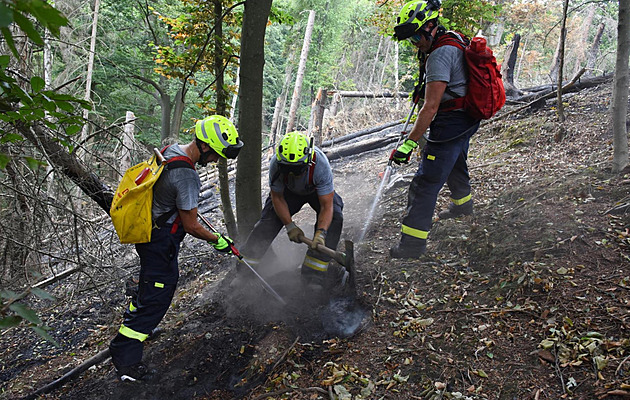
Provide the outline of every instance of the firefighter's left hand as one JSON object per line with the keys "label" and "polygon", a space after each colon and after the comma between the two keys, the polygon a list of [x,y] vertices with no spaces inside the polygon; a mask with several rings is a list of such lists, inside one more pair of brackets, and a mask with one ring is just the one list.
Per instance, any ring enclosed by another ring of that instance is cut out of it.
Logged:
{"label": "firefighter's left hand", "polygon": [[216,235],[218,239],[217,240],[216,242],[209,242],[217,251],[229,254],[232,253],[232,247],[234,243],[228,236],[217,233]]}
{"label": "firefighter's left hand", "polygon": [[418,143],[410,139],[406,139],[402,145],[400,146],[392,153],[391,158],[395,163],[399,164],[406,163],[409,161],[411,154],[416,147],[418,147]]}
{"label": "firefighter's left hand", "polygon": [[316,231],[312,241],[311,248],[316,251],[318,243],[319,244],[325,247],[325,241],[327,233],[326,229],[320,228],[316,230]]}

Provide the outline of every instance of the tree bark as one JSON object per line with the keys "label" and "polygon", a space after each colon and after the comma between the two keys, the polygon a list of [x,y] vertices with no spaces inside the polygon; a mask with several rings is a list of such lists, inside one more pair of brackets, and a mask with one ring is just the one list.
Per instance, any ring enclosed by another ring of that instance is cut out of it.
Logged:
{"label": "tree bark", "polygon": [[569,0],[564,0],[562,19],[559,42],[558,63],[558,75],[557,80],[558,84],[557,99],[557,108],[559,128],[555,138],[556,142],[559,142],[564,136],[564,128],[563,124],[565,120],[562,92],[563,72],[564,68],[566,33],[567,35],[566,23],[568,6]]}
{"label": "tree bark", "polygon": [[132,161],[131,154],[133,149],[135,125],[135,116],[132,111],[127,111],[126,113],[125,126],[124,124],[122,143],[122,149],[120,157],[120,171],[123,172],[127,170],[132,165]]}
{"label": "tree bark", "polygon": [[295,129],[296,121],[296,116],[300,101],[300,95],[307,62],[313,28],[314,27],[315,11],[310,10],[303,43],[295,85],[290,108],[286,131],[287,134]]}
{"label": "tree bark", "polygon": [[510,45],[506,49],[503,63],[501,67],[501,72],[506,94],[509,97],[518,97],[522,95],[522,92],[518,89],[514,83],[514,73],[518,50],[520,43],[520,34],[516,33]]}
{"label": "tree bark", "polygon": [[320,146],[321,140],[322,128],[323,116],[326,102],[327,94],[327,90],[319,87],[317,95],[313,104],[311,113],[312,115],[312,125],[311,134],[314,139],[314,143],[316,146]]}
{"label": "tree bark", "polygon": [[[86,77],[86,84],[84,100],[91,102],[91,93],[94,59],[96,44],[96,39],[100,4],[100,0],[95,0],[94,7],[92,27],[90,47],[88,58]],[[85,156],[86,152],[85,146],[87,145],[86,141],[89,134],[89,126],[88,122],[89,114],[89,110],[85,109],[84,108],[83,113],[84,124],[81,131],[80,140],[81,147],[77,148],[77,156],[82,159]]]}
{"label": "tree bark", "polygon": [[613,159],[612,172],[617,173],[622,172],[628,164],[628,139],[626,126],[627,118],[627,111],[629,76],[630,36],[630,2],[626,1],[620,1],[618,15],[618,40],[615,73],[613,92],[612,108],[613,146]]}
{"label": "tree bark", "polygon": [[261,185],[262,107],[264,54],[264,41],[267,21],[271,8],[272,0],[246,0],[241,41],[241,64],[240,75],[241,89],[239,93],[239,131],[245,144],[238,158],[238,166],[236,174],[236,207],[238,222],[239,239],[243,238],[248,234],[259,217],[262,208],[261,193]]}
{"label": "tree bark", "polygon": [[[224,63],[226,62],[223,50],[223,36],[222,23],[223,8],[221,0],[214,0],[214,18],[215,34],[213,35],[215,88],[216,102],[216,114],[225,116],[227,109],[227,94],[224,88]],[[230,195],[229,180],[227,168],[227,160],[221,157],[217,163],[219,179],[220,196],[222,207],[223,219],[229,236],[233,237],[237,237],[237,229],[236,220],[232,206]]]}
{"label": "tree bark", "polygon": [[601,40],[605,27],[605,23],[600,23],[593,41],[588,54],[587,64],[586,69],[587,67],[586,77],[594,75],[593,69],[594,69],[601,42]]}

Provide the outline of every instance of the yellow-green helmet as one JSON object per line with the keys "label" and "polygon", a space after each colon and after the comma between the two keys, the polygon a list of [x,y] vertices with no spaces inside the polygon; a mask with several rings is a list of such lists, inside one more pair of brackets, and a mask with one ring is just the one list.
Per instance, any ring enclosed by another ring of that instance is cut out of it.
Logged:
{"label": "yellow-green helmet", "polygon": [[236,128],[232,122],[224,116],[218,115],[212,115],[196,122],[195,129],[195,135],[198,140],[207,144],[223,158],[236,158],[242,147],[243,143],[240,139]]}
{"label": "yellow-green helmet", "polygon": [[439,2],[435,0],[423,1],[419,0],[415,0],[405,4],[402,8],[397,19],[397,24],[394,28],[394,37],[400,41],[411,37],[416,34],[425,23],[438,18],[439,14]]}
{"label": "yellow-green helmet", "polygon": [[284,135],[276,149],[276,158],[279,164],[301,164],[305,165],[309,163],[311,159],[313,150],[308,138],[300,132],[294,131]]}

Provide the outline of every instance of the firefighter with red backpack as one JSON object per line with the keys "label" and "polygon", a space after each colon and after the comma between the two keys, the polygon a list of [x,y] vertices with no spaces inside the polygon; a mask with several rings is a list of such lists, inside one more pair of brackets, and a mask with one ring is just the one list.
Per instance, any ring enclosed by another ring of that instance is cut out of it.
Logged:
{"label": "firefighter with red backpack", "polygon": [[219,252],[230,253],[233,243],[229,237],[209,231],[197,221],[197,210],[201,183],[195,165],[204,166],[209,162],[215,162],[222,158],[236,158],[243,144],[234,125],[224,116],[214,115],[197,122],[195,126],[195,134],[192,141],[183,145],[175,144],[166,147],[161,153],[165,160],[165,167],[153,187],[151,212],[153,221],[149,242],[136,243],[136,250],[140,258],[140,269],[138,289],[124,314],[118,333],[110,343],[109,349],[119,380],[129,382],[154,380],[157,372],[142,363],[143,343],[155,329],[167,311],[174,295],[179,276],[178,255],[181,243],[187,233],[210,244]]}
{"label": "firefighter with red backpack", "polygon": [[[451,202],[448,209],[438,213],[440,220],[473,214],[473,204],[467,160],[470,137],[478,130],[481,119],[487,118],[506,102],[498,66],[490,50],[480,47],[472,49],[467,38],[457,32],[449,32],[439,24],[439,0],[416,1],[406,3],[401,10],[394,31],[394,36],[398,41],[407,40],[418,49],[420,64],[420,84],[414,93],[414,103],[423,97],[424,101],[412,130],[402,144],[392,152],[390,159],[398,164],[407,162],[428,128],[427,142],[422,151],[422,160],[409,188],[407,212],[402,221],[400,243],[389,250],[391,258],[417,258],[426,252],[426,244],[439,192],[446,182],[451,194]],[[474,82],[476,71],[481,68],[485,69],[483,78]],[[478,85],[488,85],[485,90]]]}
{"label": "firefighter with red backpack", "polygon": [[[345,282],[344,276],[336,276],[347,272],[343,270],[328,270],[331,257],[316,251],[318,243],[335,250],[340,239],[343,223],[343,200],[334,189],[332,169],[326,156],[307,136],[299,132],[290,132],[283,136],[275,151],[275,156],[271,158],[269,166],[269,182],[270,192],[265,202],[261,215],[242,248],[243,258],[255,269],[264,268],[260,261],[283,226],[290,241],[300,243],[304,232],[292,219],[293,215],[300,211],[306,203],[318,214],[313,229],[313,239],[300,268],[301,277],[306,287],[316,294],[321,293],[325,286],[331,283],[335,285]],[[237,268],[237,276],[231,286],[244,286],[254,275],[240,265]]]}

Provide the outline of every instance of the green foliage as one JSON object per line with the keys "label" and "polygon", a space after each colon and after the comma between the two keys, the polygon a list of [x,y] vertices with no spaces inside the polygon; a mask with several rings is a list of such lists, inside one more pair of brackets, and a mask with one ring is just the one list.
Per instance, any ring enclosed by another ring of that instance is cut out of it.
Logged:
{"label": "green foliage", "polygon": [[16,47],[11,33],[8,28],[11,23],[16,23],[20,28],[28,37],[32,41],[37,44],[42,45],[43,41],[42,37],[27,16],[32,15],[40,25],[49,30],[54,36],[59,37],[60,26],[66,26],[68,23],[67,19],[55,8],[43,0],[17,0],[13,1],[5,0],[0,0],[0,30],[13,54],[17,59],[19,55]]}
{"label": "green foliage", "polygon": [[0,330],[8,329],[19,326],[23,324],[43,338],[58,347],[58,343],[48,332],[51,328],[43,324],[43,323],[35,311],[23,303],[19,301],[30,293],[35,295],[41,299],[48,300],[55,300],[52,296],[43,290],[36,288],[31,288],[30,290],[20,295],[10,290],[5,290],[0,292]]}

